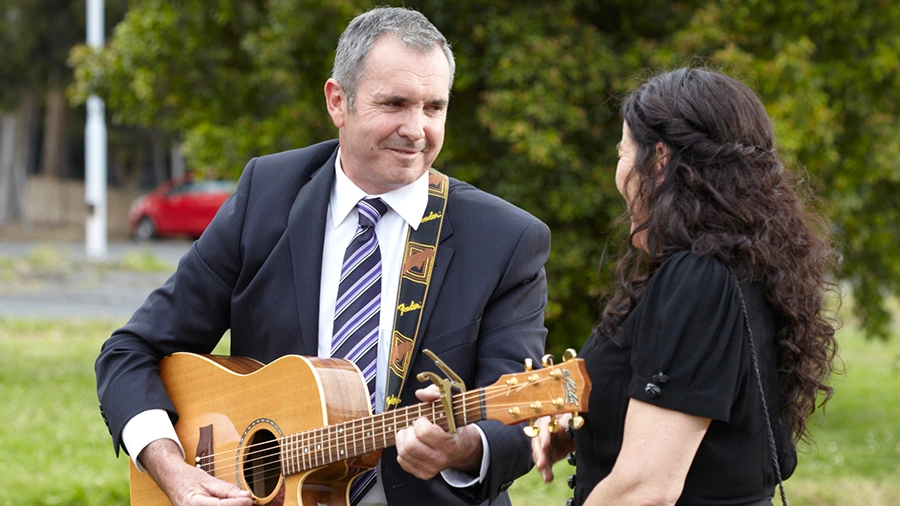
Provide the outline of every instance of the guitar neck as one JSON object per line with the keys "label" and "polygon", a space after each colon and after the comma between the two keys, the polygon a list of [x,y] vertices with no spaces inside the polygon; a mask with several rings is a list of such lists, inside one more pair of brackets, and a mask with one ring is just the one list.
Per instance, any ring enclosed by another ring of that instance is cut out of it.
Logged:
{"label": "guitar neck", "polygon": [[[287,476],[394,446],[396,432],[411,425],[417,419],[424,416],[445,430],[450,428],[441,401],[435,401],[397,409],[360,419],[285,436],[281,442],[281,452],[282,472]],[[453,413],[456,426],[459,427],[486,419],[482,388],[453,396]]]}

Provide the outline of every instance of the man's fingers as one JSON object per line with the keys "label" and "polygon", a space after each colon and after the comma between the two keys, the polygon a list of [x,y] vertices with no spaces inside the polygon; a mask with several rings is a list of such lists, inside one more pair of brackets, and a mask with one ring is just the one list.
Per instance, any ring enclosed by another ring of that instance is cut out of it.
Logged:
{"label": "man's fingers", "polygon": [[429,402],[434,401],[440,399],[440,391],[437,385],[432,384],[425,388],[416,390],[415,394],[419,400],[425,402]]}
{"label": "man's fingers", "polygon": [[247,504],[252,504],[250,491],[243,490],[234,484],[216,479],[214,479],[204,484],[210,495],[217,498],[225,499],[234,498],[232,499],[248,500]]}
{"label": "man's fingers", "polygon": [[429,479],[435,476],[446,467],[448,446],[452,446],[453,437],[446,433],[439,427],[423,417],[415,421],[413,425],[398,432],[396,438],[396,444],[398,455],[398,462],[404,470],[421,479]]}

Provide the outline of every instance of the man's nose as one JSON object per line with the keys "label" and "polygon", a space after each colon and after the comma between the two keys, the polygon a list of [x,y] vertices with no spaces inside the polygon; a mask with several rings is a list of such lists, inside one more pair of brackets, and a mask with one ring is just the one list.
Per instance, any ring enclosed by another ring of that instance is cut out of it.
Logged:
{"label": "man's nose", "polygon": [[425,137],[425,126],[426,120],[424,110],[420,108],[409,108],[404,114],[403,120],[398,131],[399,135],[413,141],[417,141]]}

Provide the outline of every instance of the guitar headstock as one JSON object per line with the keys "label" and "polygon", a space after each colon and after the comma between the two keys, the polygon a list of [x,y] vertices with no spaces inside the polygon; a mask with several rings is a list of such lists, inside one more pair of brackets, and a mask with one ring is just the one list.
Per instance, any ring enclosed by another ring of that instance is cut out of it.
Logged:
{"label": "guitar headstock", "polygon": [[545,355],[542,361],[544,368],[532,370],[531,359],[526,360],[524,372],[504,375],[494,384],[484,389],[485,418],[500,421],[507,425],[513,425],[526,421],[530,421],[524,432],[531,437],[536,436],[538,431],[534,424],[534,418],[552,415],[551,425],[556,424],[556,414],[571,413],[575,415],[570,423],[575,428],[579,428],[583,422],[577,413],[587,411],[590,391],[590,380],[587,375],[583,359],[576,359],[574,350],[567,350],[562,363],[554,364],[551,356]]}

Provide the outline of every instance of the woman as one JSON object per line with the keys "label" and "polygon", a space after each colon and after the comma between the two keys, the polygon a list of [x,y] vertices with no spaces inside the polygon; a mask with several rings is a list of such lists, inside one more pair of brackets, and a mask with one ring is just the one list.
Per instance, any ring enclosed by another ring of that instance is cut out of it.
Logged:
{"label": "woman", "polygon": [[533,442],[533,458],[546,482],[552,479],[551,465],[569,451],[576,450],[575,504],[770,505],[777,479],[775,453],[782,478],[790,476],[796,465],[795,441],[808,438],[807,421],[821,392],[827,400],[833,390],[825,383],[833,369],[836,321],[822,308],[828,291],[837,291],[827,279],[834,255],[825,238],[824,222],[806,211],[774,149],[774,129],[758,97],[745,85],[718,73],[701,69],[680,69],[651,79],[625,99],[616,183],[628,205],[632,232],[622,249],[615,273],[614,290],[605,307],[602,320],[581,352],[593,385],[583,427],[571,439],[563,432],[542,431]]}

